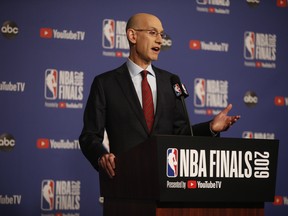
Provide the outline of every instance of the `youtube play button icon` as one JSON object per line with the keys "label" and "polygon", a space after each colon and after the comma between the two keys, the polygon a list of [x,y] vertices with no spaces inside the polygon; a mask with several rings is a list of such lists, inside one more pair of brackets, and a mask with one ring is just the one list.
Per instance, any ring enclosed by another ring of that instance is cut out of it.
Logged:
{"label": "youtube play button icon", "polygon": [[197,184],[196,180],[191,180],[187,181],[187,188],[189,189],[193,189],[197,188]]}
{"label": "youtube play button icon", "polygon": [[43,38],[49,39],[53,37],[53,29],[51,28],[40,28],[40,37]]}

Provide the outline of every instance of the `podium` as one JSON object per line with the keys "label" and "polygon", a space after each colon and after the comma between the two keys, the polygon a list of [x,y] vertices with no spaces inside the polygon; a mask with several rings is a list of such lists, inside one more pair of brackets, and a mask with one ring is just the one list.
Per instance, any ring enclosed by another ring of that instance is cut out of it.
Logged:
{"label": "podium", "polygon": [[264,216],[264,202],[273,202],[275,192],[277,160],[279,141],[274,140],[224,138],[177,136],[167,136],[155,136],[118,156],[116,162],[116,175],[112,180],[104,173],[100,172],[100,192],[104,199],[104,216],[120,215],[131,216],[207,216],[223,216],[227,215],[240,216]]}

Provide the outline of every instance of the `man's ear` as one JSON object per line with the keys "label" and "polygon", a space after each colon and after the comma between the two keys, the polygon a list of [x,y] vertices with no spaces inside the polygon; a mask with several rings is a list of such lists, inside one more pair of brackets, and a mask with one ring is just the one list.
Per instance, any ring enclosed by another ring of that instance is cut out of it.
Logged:
{"label": "man's ear", "polygon": [[132,29],[128,29],[127,32],[127,39],[128,39],[130,43],[135,44],[136,43],[136,39],[137,37],[134,30]]}

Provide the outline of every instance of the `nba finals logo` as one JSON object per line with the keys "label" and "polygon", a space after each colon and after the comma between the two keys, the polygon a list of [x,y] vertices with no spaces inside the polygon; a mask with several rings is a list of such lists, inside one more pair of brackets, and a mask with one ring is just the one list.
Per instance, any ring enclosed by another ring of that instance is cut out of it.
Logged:
{"label": "nba finals logo", "polygon": [[111,49],[114,48],[115,34],[115,21],[111,19],[104,19],[103,22],[103,33],[102,42],[103,48]]}
{"label": "nba finals logo", "polygon": [[206,93],[205,91],[206,87],[206,83],[205,79],[200,78],[196,78],[194,81],[194,103],[195,107],[204,107],[205,105],[205,97]]}
{"label": "nba finals logo", "polygon": [[50,69],[46,69],[45,73],[44,96],[46,100],[50,100],[45,102],[45,106],[51,108],[74,108],[79,109],[83,107],[83,103],[79,102],[83,100],[84,82],[84,71],[74,71]]}
{"label": "nba finals logo", "polygon": [[276,59],[276,46],[277,38],[275,34],[260,33],[256,33],[248,31],[247,30],[244,34],[244,58],[248,60],[256,59],[257,60],[261,60],[266,61],[264,60],[271,61],[275,61]]}
{"label": "nba finals logo", "polygon": [[262,33],[249,31],[245,31],[247,32],[244,32],[244,59],[248,61],[244,61],[244,65],[249,67],[264,68],[276,68],[276,64],[277,42],[277,36],[276,34],[266,33]]}
{"label": "nba finals logo", "polygon": [[58,74],[57,70],[53,69],[47,69],[45,72],[45,97],[46,99],[55,100],[57,97],[58,87],[57,82],[58,84]]}
{"label": "nba finals logo", "polygon": [[225,108],[228,104],[228,88],[229,84],[227,80],[213,80],[200,78],[196,78],[195,80],[194,78],[194,105],[195,107],[194,112],[195,114],[212,115],[217,115],[221,110],[217,108]]}
{"label": "nba finals logo", "polygon": [[41,191],[41,208],[43,211],[62,210],[67,210],[76,211],[80,210],[80,205],[81,187],[81,183],[80,181],[68,180],[57,180],[45,179],[47,180],[42,180]]}
{"label": "nba finals logo", "polygon": [[54,208],[54,185],[55,185],[53,180],[43,180],[42,183],[41,200],[41,209],[44,210],[53,210]]}
{"label": "nba finals logo", "polygon": [[178,149],[174,148],[170,148],[168,149],[167,150],[167,166],[166,164],[167,177],[173,178],[178,176]]}

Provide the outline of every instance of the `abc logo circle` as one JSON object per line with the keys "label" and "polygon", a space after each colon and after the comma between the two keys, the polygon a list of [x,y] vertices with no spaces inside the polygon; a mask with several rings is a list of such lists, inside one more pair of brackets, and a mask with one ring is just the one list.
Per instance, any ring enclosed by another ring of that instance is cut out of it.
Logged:
{"label": "abc logo circle", "polygon": [[256,104],[258,103],[258,98],[255,92],[249,91],[247,91],[243,99],[244,99],[244,103],[249,107],[253,107],[257,105]]}
{"label": "abc logo circle", "polygon": [[167,35],[167,38],[163,39],[162,41],[161,50],[165,50],[170,49],[172,45],[172,41],[170,37]]}
{"label": "abc logo circle", "polygon": [[258,6],[260,4],[260,0],[246,0],[247,4],[250,6]]}
{"label": "abc logo circle", "polygon": [[4,22],[1,28],[1,32],[5,37],[10,39],[11,38],[15,37],[19,33],[19,29],[16,23],[12,21],[8,21]]}
{"label": "abc logo circle", "polygon": [[0,136],[0,150],[4,150],[5,151],[13,149],[15,146],[15,141],[14,137],[11,134],[5,133],[1,135]]}

